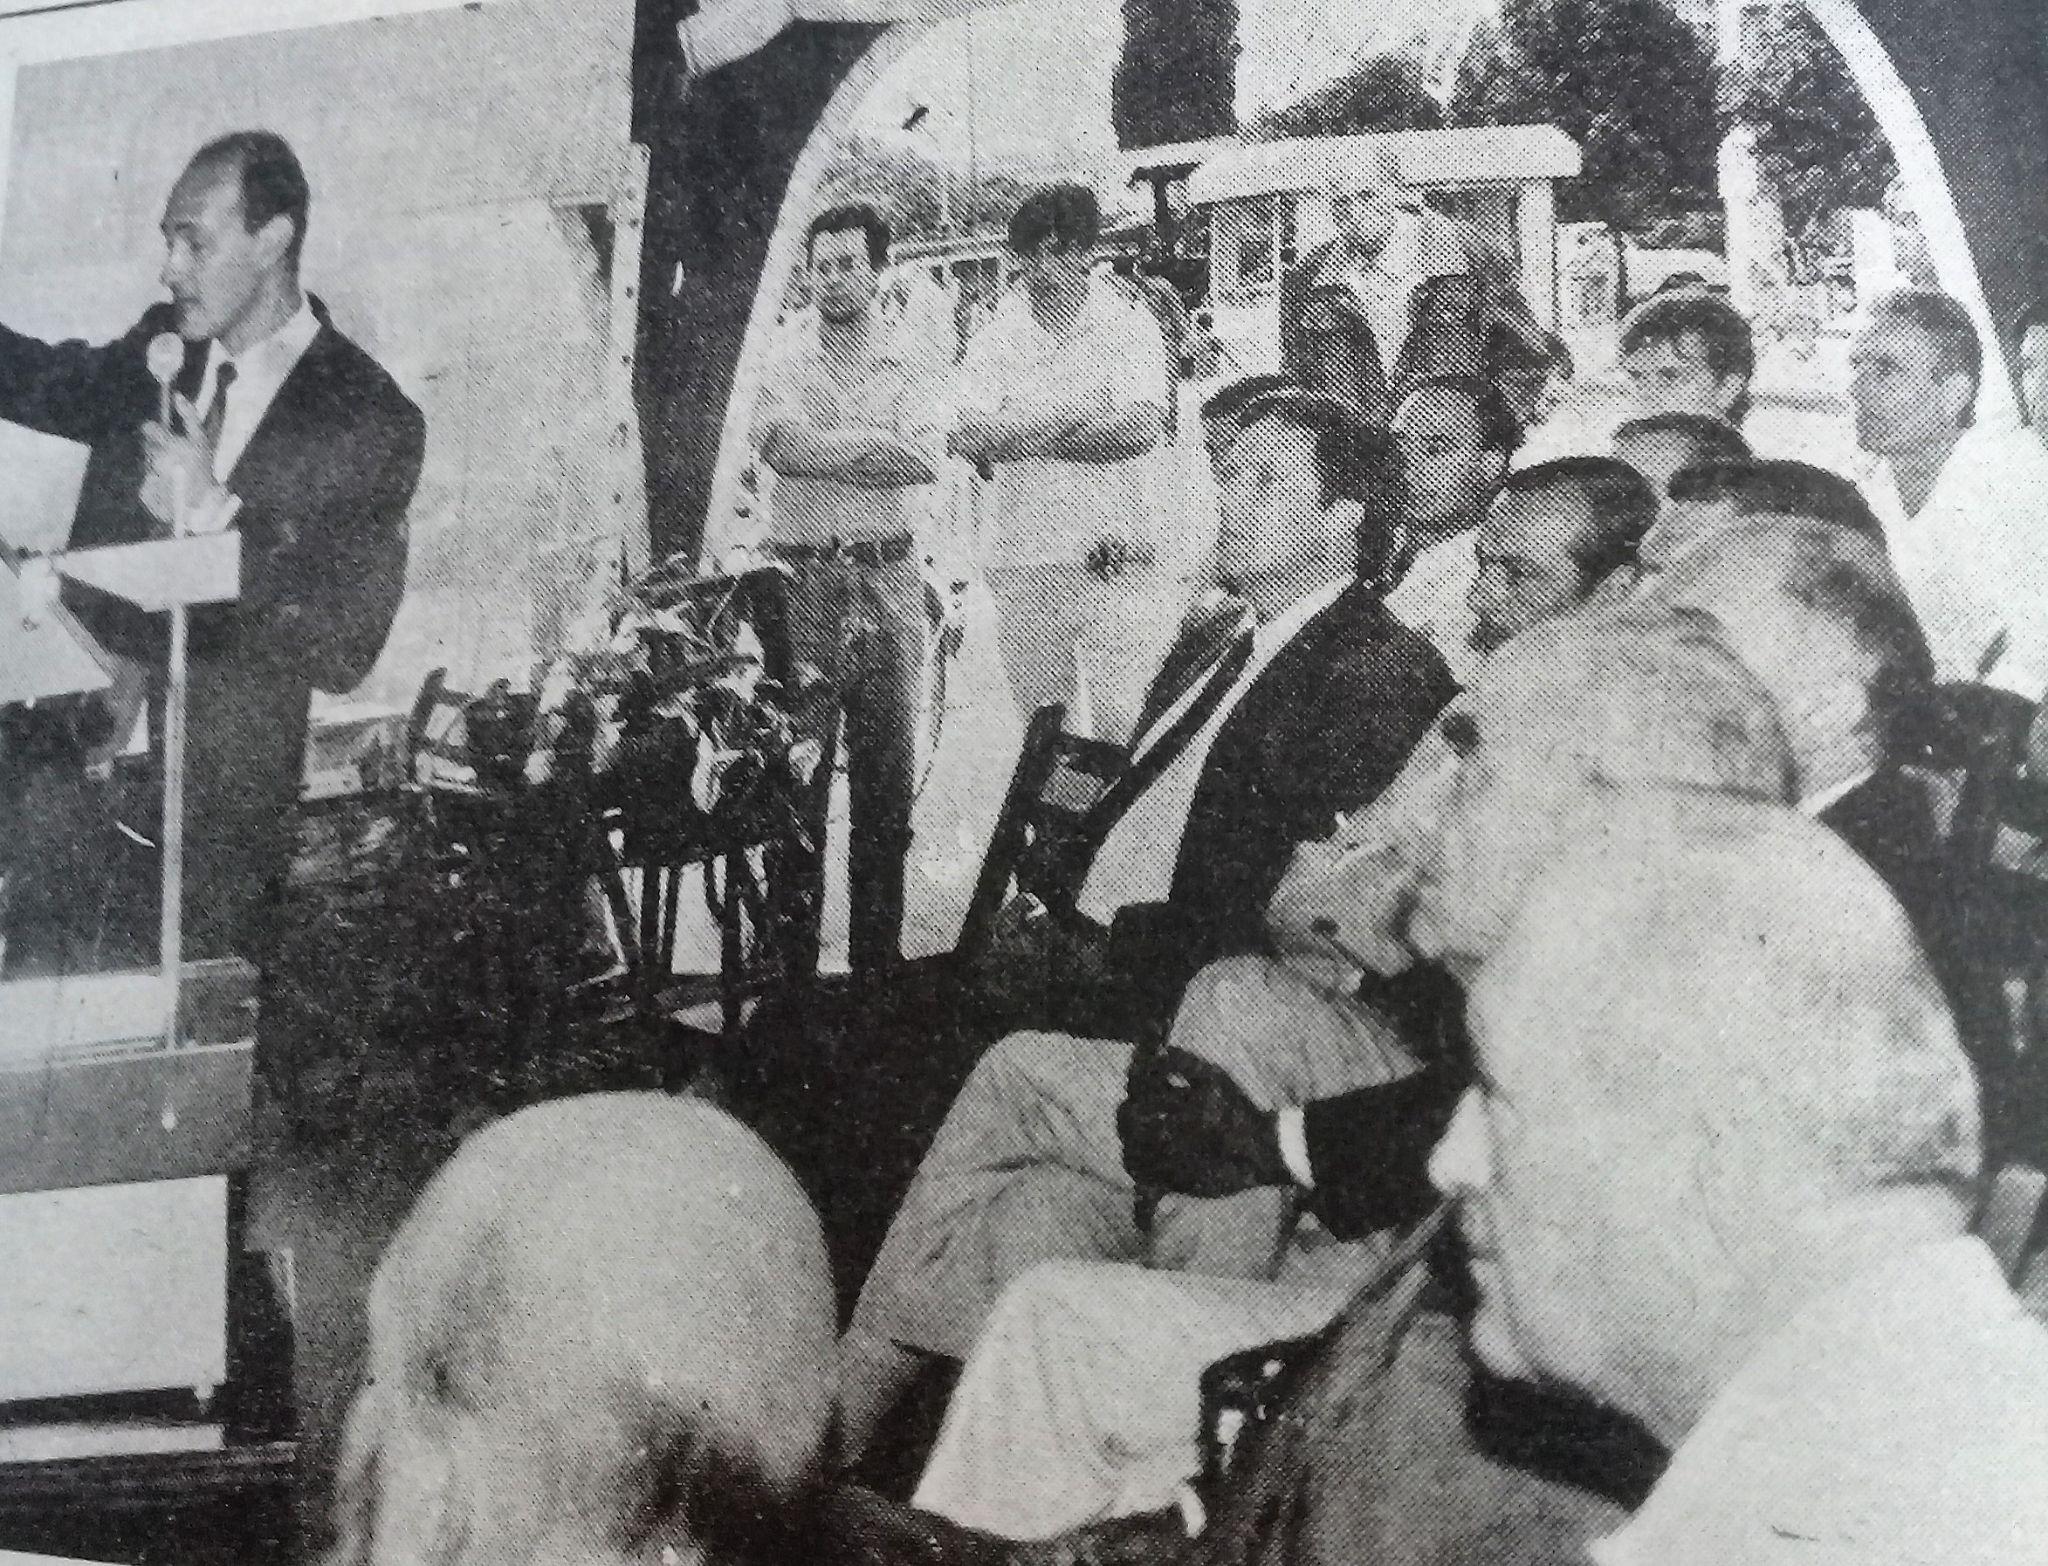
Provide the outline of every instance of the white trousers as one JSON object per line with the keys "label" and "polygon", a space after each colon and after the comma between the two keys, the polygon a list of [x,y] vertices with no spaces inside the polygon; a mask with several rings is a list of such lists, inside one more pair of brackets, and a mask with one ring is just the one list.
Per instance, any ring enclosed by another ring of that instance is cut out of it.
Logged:
{"label": "white trousers", "polygon": [[1371,1265],[1308,1284],[1203,1277],[1114,1264],[1052,1263],[1034,1269],[1003,1293],[962,1376],[914,1499],[917,1505],[972,1527],[1015,1538],[1042,1539],[1100,1518],[1172,1505],[1178,1486],[1200,1470],[1199,1376],[1215,1360],[1280,1339],[1301,1336],[1328,1325],[1365,1280]]}
{"label": "white trousers", "polygon": [[[1353,1247],[1324,1247],[1341,1255],[1306,1254],[1296,1238],[1294,1193],[1273,1187],[1212,1201],[1170,1197],[1160,1203],[1149,1234],[1139,1232],[1115,1123],[1132,1049],[1117,1041],[1032,1032],[1005,1037],[978,1064],[947,1115],[878,1253],[853,1315],[856,1332],[964,1359],[1001,1289],[1042,1261],[1122,1261],[1260,1281],[1272,1279],[1284,1262],[1291,1278],[1327,1269],[1348,1276]],[[1263,1107],[1279,1107],[1395,1079],[1414,1067],[1389,1026],[1371,1014],[1341,1003],[1292,969],[1249,956],[1212,963],[1188,985],[1170,1041],[1223,1067]]]}

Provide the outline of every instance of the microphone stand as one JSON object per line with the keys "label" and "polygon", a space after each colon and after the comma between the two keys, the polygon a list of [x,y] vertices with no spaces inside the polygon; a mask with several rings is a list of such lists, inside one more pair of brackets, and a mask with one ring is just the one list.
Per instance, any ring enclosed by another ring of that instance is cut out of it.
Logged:
{"label": "microphone stand", "polygon": [[[166,1048],[177,1049],[182,980],[182,905],[186,728],[187,721],[189,608],[181,601],[171,606],[164,735],[164,808],[159,927],[159,955],[167,1001]],[[173,538],[182,538],[186,532],[186,500],[181,483],[175,483],[171,504]],[[161,415],[165,429],[171,428],[171,387],[163,383]]]}

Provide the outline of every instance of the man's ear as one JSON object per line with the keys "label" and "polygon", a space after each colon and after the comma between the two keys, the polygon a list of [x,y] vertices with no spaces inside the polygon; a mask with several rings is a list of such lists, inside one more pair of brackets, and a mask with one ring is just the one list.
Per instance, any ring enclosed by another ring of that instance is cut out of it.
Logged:
{"label": "man's ear", "polygon": [[1363,557],[1384,545],[1362,537],[1365,515],[1363,504],[1355,499],[1340,497],[1329,501],[1323,513],[1324,540],[1326,544],[1339,550],[1353,549]]}
{"label": "man's ear", "polygon": [[280,212],[258,227],[254,234],[260,258],[266,268],[280,264],[289,253],[296,231],[296,226],[291,218]]}

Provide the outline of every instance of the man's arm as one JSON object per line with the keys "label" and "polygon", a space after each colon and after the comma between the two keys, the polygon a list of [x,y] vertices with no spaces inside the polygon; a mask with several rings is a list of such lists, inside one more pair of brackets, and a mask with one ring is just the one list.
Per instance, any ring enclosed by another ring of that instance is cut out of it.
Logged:
{"label": "man's arm", "polygon": [[1079,463],[1104,464],[1128,460],[1158,447],[1164,435],[1163,411],[1155,404],[1140,404],[1117,409],[1072,428],[1048,443],[1045,455],[1055,459]]}
{"label": "man's arm", "polygon": [[100,347],[75,340],[51,344],[0,326],[0,420],[89,444],[120,427],[134,428],[154,416],[154,384],[148,377],[142,344],[158,331],[170,329],[168,310],[152,310],[124,338]]}
{"label": "man's arm", "polygon": [[762,446],[763,459],[780,476],[833,481],[853,486],[873,488],[903,487],[935,482],[937,476],[931,464],[913,443],[884,430],[846,429],[824,431],[790,418],[773,425]]}

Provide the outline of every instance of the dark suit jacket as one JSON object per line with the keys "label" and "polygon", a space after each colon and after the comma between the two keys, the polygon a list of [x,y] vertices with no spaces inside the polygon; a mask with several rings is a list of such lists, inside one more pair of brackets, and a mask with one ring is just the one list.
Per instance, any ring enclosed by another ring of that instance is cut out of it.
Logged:
{"label": "dark suit jacket", "polygon": [[1164,1027],[1193,973],[1217,958],[1262,948],[1264,911],[1297,843],[1328,835],[1336,812],[1357,810],[1384,790],[1457,687],[1435,648],[1391,617],[1372,588],[1355,583],[1304,628],[1258,675],[1218,731],[1195,789],[1166,902],[1122,909],[1111,931],[1110,965],[1125,983],[1133,1010],[1125,1037]]}
{"label": "dark suit jacket", "polygon": [[[198,958],[241,947],[252,907],[284,867],[288,813],[298,789],[311,688],[346,692],[366,675],[383,647],[404,586],[407,512],[425,449],[423,416],[380,366],[337,331],[316,299],[320,329],[270,406],[226,483],[241,502],[235,525],[243,540],[241,600],[193,612],[187,780],[186,918],[188,955]],[[138,498],[144,465],[140,428],[157,416],[158,389],[145,364],[148,341],[171,327],[169,307],[157,306],[111,345],[48,344],[0,327],[0,418],[87,444],[91,449],[71,536],[72,547],[132,541],[162,534]],[[66,588],[79,617],[115,651],[162,668],[164,621],[85,589]],[[189,346],[184,385],[196,385],[205,345]]]}

